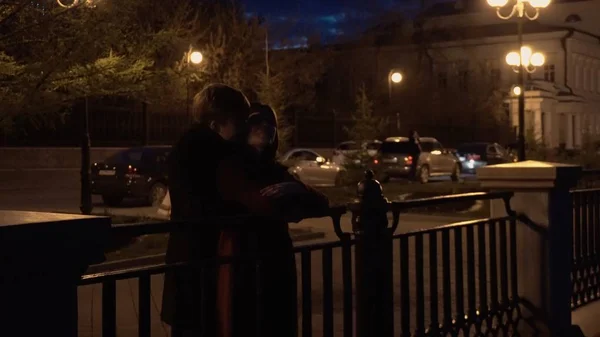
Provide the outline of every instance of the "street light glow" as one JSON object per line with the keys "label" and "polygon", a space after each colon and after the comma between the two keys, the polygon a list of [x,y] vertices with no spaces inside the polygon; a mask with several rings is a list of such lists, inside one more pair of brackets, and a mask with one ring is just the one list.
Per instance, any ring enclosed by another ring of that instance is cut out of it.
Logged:
{"label": "street light glow", "polygon": [[402,74],[398,72],[395,72],[391,74],[390,78],[393,83],[399,83],[401,82],[403,78]]}
{"label": "street light glow", "polygon": [[203,57],[202,53],[198,51],[195,51],[190,54],[190,62],[194,64],[199,64],[202,62],[203,58]]}
{"label": "street light glow", "polygon": [[514,86],[512,91],[515,96],[520,96],[522,92],[521,88],[518,86]]}

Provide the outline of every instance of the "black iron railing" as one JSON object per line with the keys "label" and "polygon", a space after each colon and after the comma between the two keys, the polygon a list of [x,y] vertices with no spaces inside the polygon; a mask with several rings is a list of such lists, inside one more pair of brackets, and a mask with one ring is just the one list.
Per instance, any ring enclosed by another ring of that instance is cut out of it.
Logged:
{"label": "black iron railing", "polygon": [[[389,228],[389,266],[393,303],[388,312],[377,313],[392,318],[392,334],[403,336],[468,336],[473,335],[500,336],[511,335],[522,321],[517,281],[516,217],[507,205],[508,217],[461,222],[438,227],[397,234],[401,211],[408,208],[425,207],[442,203],[498,199],[509,200],[512,193],[470,193],[456,196],[388,203],[393,225]],[[360,237],[354,233],[343,232],[340,224],[343,209],[332,209],[333,226],[340,240],[295,247],[298,282],[299,335],[304,337],[317,336],[356,336],[359,318],[365,311],[358,310],[357,293],[365,283],[358,282],[357,261],[365,251],[360,249]],[[83,276],[81,285],[102,285],[102,336],[117,336],[117,281],[137,279],[138,289],[134,296],[137,303],[138,335],[143,337],[150,336],[152,324],[160,318],[152,314],[152,277],[174,268],[190,268],[186,264],[169,265],[155,265]],[[187,224],[163,223],[126,225],[115,228],[115,233],[122,236],[135,236],[156,233],[163,233],[184,228]],[[235,227],[235,221],[225,221]],[[232,261],[219,261],[226,264]]]}
{"label": "black iron railing", "polygon": [[517,281],[516,219],[511,216],[501,218],[468,221],[432,229],[402,234],[395,236],[400,252],[400,309],[399,316],[402,336],[466,336],[477,335],[494,336],[503,335],[509,331],[515,331],[521,318]]}
{"label": "black iron railing", "polygon": [[573,259],[572,282],[573,287],[572,300],[572,308],[576,308],[587,304],[600,298],[600,188],[595,188],[591,189],[585,189],[575,190],[571,192],[573,204]]}

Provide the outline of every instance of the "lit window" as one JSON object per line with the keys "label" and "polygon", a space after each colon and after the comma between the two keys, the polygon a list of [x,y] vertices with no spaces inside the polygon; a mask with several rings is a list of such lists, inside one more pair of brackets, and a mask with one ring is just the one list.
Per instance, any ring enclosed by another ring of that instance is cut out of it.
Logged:
{"label": "lit window", "polygon": [[555,65],[551,64],[547,64],[549,65],[544,65],[544,80],[550,82],[555,82]]}
{"label": "lit window", "polygon": [[448,77],[447,76],[447,72],[443,71],[442,72],[438,72],[437,77],[437,83],[439,88],[447,88]]}

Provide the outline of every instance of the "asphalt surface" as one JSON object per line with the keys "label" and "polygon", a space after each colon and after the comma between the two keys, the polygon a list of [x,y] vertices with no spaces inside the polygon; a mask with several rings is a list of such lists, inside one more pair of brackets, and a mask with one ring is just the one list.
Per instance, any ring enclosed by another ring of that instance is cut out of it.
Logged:
{"label": "asphalt surface", "polygon": [[[0,209],[34,210],[45,211],[66,211],[77,212],[79,201],[79,192],[78,171],[0,171]],[[138,311],[137,279],[117,281],[117,336],[137,336]],[[79,335],[83,337],[90,336],[101,336],[101,284],[79,287]],[[323,272],[322,253],[314,250],[311,254],[311,294],[313,302],[313,313],[312,318],[313,336],[322,336],[322,326]],[[406,214],[401,216],[398,232],[405,232],[444,225],[467,219],[450,216],[438,216],[411,214]],[[341,251],[336,247],[333,251],[333,283],[334,327],[336,335],[342,332],[342,271]],[[152,277],[152,337],[169,336],[169,329],[161,323],[159,316],[162,294],[162,275]],[[330,219],[310,219],[291,226],[310,228],[325,233],[325,238],[315,241],[299,243],[303,245],[337,240]],[[399,296],[400,282],[399,278],[400,258],[399,245],[394,244],[394,278],[396,317],[396,328],[399,328],[400,316],[399,308],[400,302]],[[131,215],[143,215],[156,211],[152,208],[132,204],[116,209],[112,209],[110,213],[121,213]],[[410,248],[411,263],[411,293],[415,292],[416,280],[414,273],[414,241]],[[342,230],[351,231],[350,216],[343,216]],[[300,255],[296,257],[299,281],[301,278]],[[104,208],[97,197],[93,199],[97,210]],[[426,239],[424,248],[425,261],[429,261],[427,255],[428,247]],[[429,271],[425,270],[425,283],[428,279]],[[416,305],[413,299],[411,304]]]}

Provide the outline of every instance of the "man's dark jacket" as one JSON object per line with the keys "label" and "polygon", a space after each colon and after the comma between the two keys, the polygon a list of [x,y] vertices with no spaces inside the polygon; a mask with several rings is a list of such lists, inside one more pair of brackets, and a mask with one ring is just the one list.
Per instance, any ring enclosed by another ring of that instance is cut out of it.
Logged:
{"label": "man's dark jacket", "polygon": [[[185,262],[197,263],[215,256],[218,242],[218,224],[193,223],[194,219],[199,219],[205,217],[239,213],[239,208],[229,205],[220,198],[216,181],[217,166],[223,158],[232,154],[235,149],[232,143],[224,140],[208,127],[194,126],[183,136],[173,148],[168,159],[169,175],[169,186],[172,208],[171,221],[192,221],[191,225],[184,231],[170,234],[166,257],[166,263]],[[193,267],[165,273],[162,315],[163,321],[178,329],[203,331],[202,335],[209,336],[214,334],[214,293],[216,277],[208,268],[203,273]]]}

